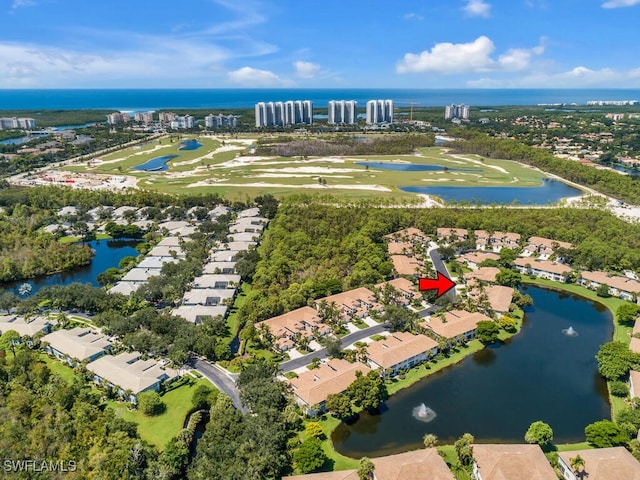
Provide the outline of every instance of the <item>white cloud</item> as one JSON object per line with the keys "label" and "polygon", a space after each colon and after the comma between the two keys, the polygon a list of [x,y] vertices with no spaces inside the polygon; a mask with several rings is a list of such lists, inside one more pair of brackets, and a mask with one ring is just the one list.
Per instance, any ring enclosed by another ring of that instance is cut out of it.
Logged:
{"label": "white cloud", "polygon": [[32,7],[37,5],[37,2],[34,0],[13,0],[11,7],[12,10],[14,10],[25,7]]}
{"label": "white cloud", "polygon": [[302,61],[295,61],[294,65],[296,76],[307,79],[314,78],[320,71],[320,65],[314,63]]}
{"label": "white cloud", "polygon": [[403,16],[404,19],[407,20],[415,20],[420,21],[424,20],[424,16],[416,13],[411,12],[404,15]]}
{"label": "white cloud", "polygon": [[609,9],[627,7],[635,6],[640,4],[640,0],[608,0],[602,4],[602,8]]}
{"label": "white cloud", "polygon": [[243,86],[258,87],[269,87],[282,86],[288,83],[273,72],[266,70],[257,69],[250,67],[242,67],[240,69],[228,72],[229,79],[235,84]]}
{"label": "white cloud", "polygon": [[474,17],[481,17],[488,18],[490,15],[491,4],[486,3],[482,0],[467,0],[467,4],[463,8],[463,10],[467,16]]}
{"label": "white cloud", "polygon": [[516,48],[509,49],[495,59],[491,56],[495,49],[494,43],[487,36],[481,36],[472,42],[459,44],[445,43],[436,44],[430,51],[424,51],[418,54],[407,53],[396,67],[396,72],[401,74],[408,73],[431,72],[445,74],[466,73],[496,71],[502,70],[507,71],[518,71],[525,70],[530,67],[533,57],[544,54],[546,38],[542,38],[539,45],[530,49]]}

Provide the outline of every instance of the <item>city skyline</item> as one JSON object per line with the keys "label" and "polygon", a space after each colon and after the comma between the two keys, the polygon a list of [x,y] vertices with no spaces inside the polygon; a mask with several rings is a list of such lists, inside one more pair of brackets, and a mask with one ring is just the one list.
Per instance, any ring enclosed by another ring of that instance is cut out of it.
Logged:
{"label": "city skyline", "polygon": [[116,0],[107,4],[52,0],[14,0],[5,3],[0,38],[0,88],[454,88],[628,88],[640,85],[640,61],[629,53],[639,41],[640,0],[558,0],[457,0],[437,3],[409,0],[392,9],[380,0],[346,3],[329,0],[316,8],[290,0],[276,1],[250,0],[239,5],[227,0],[195,0],[183,9],[165,0],[155,1],[153,10],[138,4]]}

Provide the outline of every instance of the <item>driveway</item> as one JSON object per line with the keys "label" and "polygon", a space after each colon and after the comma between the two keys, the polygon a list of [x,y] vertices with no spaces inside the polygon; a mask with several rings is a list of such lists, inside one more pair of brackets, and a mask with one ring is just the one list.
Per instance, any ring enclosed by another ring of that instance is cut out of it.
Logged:
{"label": "driveway", "polygon": [[228,395],[233,400],[234,406],[244,414],[248,413],[248,409],[243,405],[240,399],[240,393],[235,384],[235,379],[233,375],[229,374],[219,367],[206,361],[192,356],[187,363],[209,380],[221,391]]}

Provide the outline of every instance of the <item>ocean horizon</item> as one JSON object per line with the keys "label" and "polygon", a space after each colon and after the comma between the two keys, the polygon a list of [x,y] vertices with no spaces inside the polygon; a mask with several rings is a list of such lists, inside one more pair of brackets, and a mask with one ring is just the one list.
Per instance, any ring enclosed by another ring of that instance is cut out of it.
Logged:
{"label": "ocean horizon", "polygon": [[289,88],[267,89],[125,89],[0,89],[0,110],[78,110],[93,109],[127,111],[143,111],[163,109],[240,109],[253,108],[256,103],[264,101],[311,100],[316,108],[326,108],[329,100],[357,100],[359,108],[364,108],[367,101],[373,99],[392,99],[398,107],[413,105],[417,107],[443,107],[447,105],[463,103],[475,107],[520,106],[548,104],[553,105],[585,105],[590,101],[609,101],[640,100],[640,89],[414,89],[392,88],[293,89]]}

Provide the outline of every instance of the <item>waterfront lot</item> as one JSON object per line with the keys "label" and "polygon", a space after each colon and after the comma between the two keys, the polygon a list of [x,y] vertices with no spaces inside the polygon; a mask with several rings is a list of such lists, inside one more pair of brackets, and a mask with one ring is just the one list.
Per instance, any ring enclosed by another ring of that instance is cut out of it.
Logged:
{"label": "waterfront lot", "polygon": [[[338,157],[263,157],[252,154],[257,136],[230,137],[192,136],[167,137],[142,146],[133,147],[109,154],[84,164],[65,167],[67,171],[130,176],[135,178],[140,188],[170,193],[190,192],[194,193],[215,192],[235,198],[267,192],[277,195],[306,192],[348,193],[350,197],[388,197],[408,199],[416,197],[397,189],[402,186],[500,186],[523,187],[540,185],[543,174],[515,162],[482,158],[476,155],[454,155],[439,147],[422,148],[413,155],[377,155]],[[156,157],[178,155],[169,161],[167,171],[136,171],[131,169]],[[430,171],[396,170],[412,164],[440,166],[444,169]],[[179,150],[181,142],[195,137],[203,146],[194,150]],[[358,165],[362,162],[393,163],[394,171],[374,166]]]}

